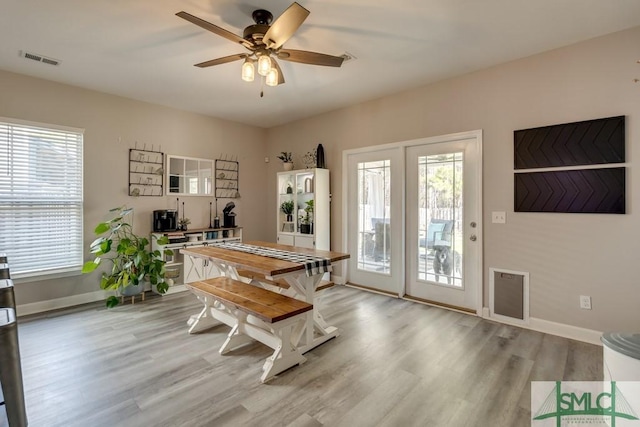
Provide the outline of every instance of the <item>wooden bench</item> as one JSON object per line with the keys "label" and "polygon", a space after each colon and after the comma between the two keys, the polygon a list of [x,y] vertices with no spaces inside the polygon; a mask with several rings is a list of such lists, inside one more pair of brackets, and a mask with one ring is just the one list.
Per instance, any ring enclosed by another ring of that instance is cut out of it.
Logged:
{"label": "wooden bench", "polygon": [[265,361],[261,381],[265,382],[287,369],[304,362],[306,360],[297,347],[305,325],[306,317],[312,315],[314,305],[227,277],[218,277],[202,281],[194,282],[186,285],[204,304],[203,310],[189,321],[191,333],[222,323],[226,324],[232,328],[219,352],[224,355],[233,349],[254,339],[274,349],[274,353]]}

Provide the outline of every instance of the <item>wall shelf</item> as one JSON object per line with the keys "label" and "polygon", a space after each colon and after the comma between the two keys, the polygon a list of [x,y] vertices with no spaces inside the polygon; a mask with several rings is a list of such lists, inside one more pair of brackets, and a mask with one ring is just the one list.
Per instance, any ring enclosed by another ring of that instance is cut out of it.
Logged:
{"label": "wall shelf", "polygon": [[164,153],[158,151],[154,151],[135,149],[129,149],[129,175],[128,186],[129,196],[163,196],[163,186],[164,172],[163,168],[164,162]]}
{"label": "wall shelf", "polygon": [[235,161],[217,159],[215,162],[215,198],[240,198],[239,187],[239,162]]}

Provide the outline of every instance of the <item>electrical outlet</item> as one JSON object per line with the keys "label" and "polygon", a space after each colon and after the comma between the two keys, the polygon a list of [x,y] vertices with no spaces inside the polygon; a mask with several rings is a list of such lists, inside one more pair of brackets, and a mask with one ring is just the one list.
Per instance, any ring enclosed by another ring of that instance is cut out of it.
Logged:
{"label": "electrical outlet", "polygon": [[580,295],[580,308],[582,309],[586,309],[590,310],[591,308],[591,297],[589,296]]}
{"label": "electrical outlet", "polygon": [[506,223],[506,212],[502,211],[493,211],[492,214],[492,223]]}

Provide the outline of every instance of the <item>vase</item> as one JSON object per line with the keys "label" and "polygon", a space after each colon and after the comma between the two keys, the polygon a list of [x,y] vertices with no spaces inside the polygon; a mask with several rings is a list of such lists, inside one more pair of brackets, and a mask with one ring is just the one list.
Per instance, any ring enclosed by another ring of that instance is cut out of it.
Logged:
{"label": "vase", "polygon": [[293,215],[291,214],[287,214],[286,217],[286,221],[289,222],[293,222]]}
{"label": "vase", "polygon": [[294,166],[292,162],[284,162],[283,165],[283,167],[285,171],[289,171],[293,170],[293,166]]}
{"label": "vase", "polygon": [[319,168],[326,168],[325,161],[324,150],[322,144],[318,144],[316,151],[316,167]]}

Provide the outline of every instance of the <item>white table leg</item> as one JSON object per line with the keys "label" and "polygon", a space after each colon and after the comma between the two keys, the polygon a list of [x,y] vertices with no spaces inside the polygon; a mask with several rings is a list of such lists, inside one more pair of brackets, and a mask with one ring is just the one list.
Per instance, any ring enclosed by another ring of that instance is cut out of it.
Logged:
{"label": "white table leg", "polygon": [[338,328],[328,325],[323,318],[319,310],[319,299],[316,298],[315,291],[321,280],[323,275],[321,274],[308,277],[304,272],[297,275],[284,276],[284,278],[295,292],[294,297],[313,304],[313,310],[306,313],[306,320],[304,330],[302,331],[298,346],[301,352],[304,353],[333,338],[338,336],[339,332]]}

